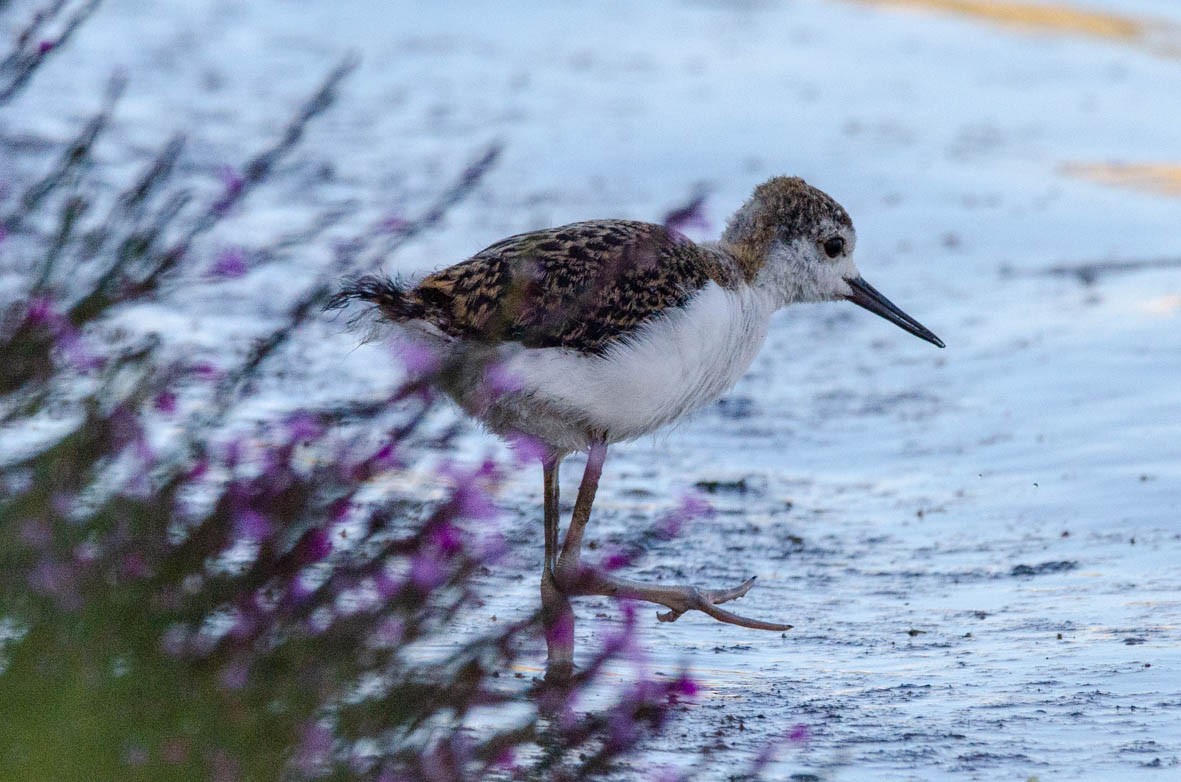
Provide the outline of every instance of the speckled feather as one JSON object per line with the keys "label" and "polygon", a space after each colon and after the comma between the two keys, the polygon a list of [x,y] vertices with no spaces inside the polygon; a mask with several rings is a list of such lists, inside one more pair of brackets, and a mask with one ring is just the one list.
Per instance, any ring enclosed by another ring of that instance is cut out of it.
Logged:
{"label": "speckled feather", "polygon": [[340,303],[355,298],[373,301],[391,321],[424,320],[451,337],[487,342],[515,342],[529,348],[564,347],[596,355],[652,318],[683,304],[709,281],[731,285],[738,273],[729,257],[715,249],[694,244],[684,236],[659,225],[623,220],[598,220],[571,224],[513,236],[492,245],[468,260],[432,274],[407,290],[391,280],[369,276],[350,283],[339,297]]}

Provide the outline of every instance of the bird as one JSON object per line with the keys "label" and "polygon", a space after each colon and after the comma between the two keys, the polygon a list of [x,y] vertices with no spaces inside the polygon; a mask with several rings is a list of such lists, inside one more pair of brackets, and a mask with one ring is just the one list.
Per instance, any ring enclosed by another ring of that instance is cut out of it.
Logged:
{"label": "bird", "polygon": [[[468,259],[411,283],[378,273],[345,279],[330,307],[365,306],[359,318],[373,318],[437,352],[445,369],[436,373],[433,382],[494,434],[536,442],[542,469],[544,541],[540,612],[547,646],[545,682],[570,680],[574,667],[572,596],[605,595],[659,604],[669,610],[658,617],[669,622],[694,609],[724,623],[780,632],[792,626],[748,618],[718,607],[745,595],[756,582],[753,577],[730,589],[706,589],[688,585],[653,585],[619,577],[581,562],[582,543],[609,447],[653,432],[713,402],[732,387],[748,369],[762,345],[775,312],[797,302],[850,301],[941,349],[945,343],[865,281],[853,260],[857,236],[847,211],[832,197],[798,177],[776,176],[758,185],[728,221],[718,241],[698,243],[666,225],[623,219],[590,220],[514,235],[490,245]],[[585,451],[587,458],[565,538],[560,540],[559,467],[567,455]]]}

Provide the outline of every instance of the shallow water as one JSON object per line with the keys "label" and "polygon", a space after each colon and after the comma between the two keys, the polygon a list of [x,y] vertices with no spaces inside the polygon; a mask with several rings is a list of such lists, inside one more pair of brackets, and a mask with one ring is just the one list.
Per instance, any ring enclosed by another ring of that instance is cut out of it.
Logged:
{"label": "shallow water", "polygon": [[[676,764],[678,742],[710,737],[740,758],[803,724],[809,737],[784,749],[778,773],[834,773],[839,779],[1160,778],[1181,768],[1181,259],[1181,201],[1175,197],[1181,146],[1180,8],[1148,0],[1057,3],[1071,14],[1025,26],[979,11],[983,4],[936,2],[581,2],[540,7],[517,3],[395,4],[205,0],[173,5],[110,1],[9,112],[12,132],[58,140],[68,137],[116,65],[131,78],[106,158],[129,161],[182,125],[199,127],[203,145],[191,152],[217,191],[216,166],[242,160],[345,50],[364,58],[337,107],[244,218],[223,225],[206,249],[262,242],[307,221],[318,207],[303,185],[315,179],[317,197],[356,200],[341,235],[414,211],[491,139],[504,140],[506,153],[474,199],[386,264],[409,275],[458,260],[505,234],[574,219],[614,215],[657,220],[705,182],[713,234],[754,184],[775,173],[799,173],[846,204],[859,229],[858,258],[865,277],[948,342],[941,352],[848,305],[802,306],[780,315],[755,366],[723,402],[661,436],[612,450],[590,535],[605,547],[634,535],[701,482],[717,514],[688,524],[677,540],[654,545],[633,576],[726,585],[757,573],[760,582],[736,610],[796,625],[784,636],[726,627],[693,615],[643,628],[656,670],[690,664],[706,687],[650,758]],[[192,351],[241,350],[282,308],[275,291],[298,292],[329,259],[309,253],[224,286],[214,319],[180,288],[169,306],[140,312],[141,328],[158,328]],[[384,353],[327,323],[297,353],[266,405],[313,398],[367,398],[394,381]],[[487,603],[472,625],[532,611],[540,553],[540,475],[518,476],[503,494],[512,555],[487,581]],[[578,605],[582,648],[620,612],[603,600]],[[1133,23],[1136,35],[1104,34],[1076,21],[1093,17]],[[465,440],[475,455],[495,446],[474,430]],[[574,494],[579,462],[565,469],[566,496]],[[1006,3],[1020,18],[1035,3]]]}

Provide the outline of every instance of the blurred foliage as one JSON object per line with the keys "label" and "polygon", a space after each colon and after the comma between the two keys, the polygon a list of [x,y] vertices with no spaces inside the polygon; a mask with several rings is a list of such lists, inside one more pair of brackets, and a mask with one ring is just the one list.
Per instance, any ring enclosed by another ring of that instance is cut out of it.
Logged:
{"label": "blurred foliage", "polygon": [[[588,779],[612,773],[695,687],[686,677],[632,682],[598,714],[572,709],[610,661],[636,656],[632,618],[596,652],[570,687],[524,691],[500,678],[525,649],[540,644],[537,618],[496,629],[454,648],[453,618],[476,602],[474,579],[499,552],[495,535],[475,535],[467,526],[489,530],[502,470],[492,462],[437,475],[446,492],[437,502],[383,488],[381,502],[357,502],[359,493],[411,465],[424,449],[447,448],[447,436],[422,432],[421,421],[435,401],[427,378],[406,385],[389,398],[285,413],[243,429],[229,425],[282,349],[315,318],[341,273],[386,256],[411,237],[437,225],[494,163],[500,147],[489,147],[415,219],[337,247],[333,265],[297,297],[280,324],[228,367],[167,359],[158,338],[125,335],[112,325],[128,308],[162,297],[181,274],[188,286],[204,284],[193,269],[204,236],[268,182],[278,162],[297,148],[308,124],[330,107],[352,60],[334,68],[273,142],[239,166],[222,169],[220,194],[203,206],[180,171],[185,137],[168,138],[117,193],[92,153],[110,124],[126,84],[113,78],[98,110],[34,182],[8,181],[11,197],[0,203],[0,266],[21,281],[0,294],[0,722],[0,779],[121,779]],[[36,70],[95,9],[55,2],[38,11],[0,67],[0,106],[35,83]],[[329,209],[304,229],[254,253],[273,259],[312,242],[341,215]],[[240,274],[242,259],[226,257],[214,265],[214,277]],[[55,20],[63,32],[50,41],[38,37]]]}

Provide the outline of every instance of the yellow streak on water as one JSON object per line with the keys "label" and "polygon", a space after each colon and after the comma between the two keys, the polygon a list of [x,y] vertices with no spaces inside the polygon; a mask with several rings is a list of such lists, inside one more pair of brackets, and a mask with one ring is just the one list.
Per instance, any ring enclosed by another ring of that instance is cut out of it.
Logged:
{"label": "yellow streak on water", "polygon": [[1181,58],[1181,30],[1176,25],[1162,19],[1149,19],[1079,8],[1063,3],[1043,3],[1018,0],[849,0],[863,4],[924,11],[928,9],[1033,32],[1082,36],[1126,43],[1164,57]]}
{"label": "yellow streak on water", "polygon": [[1089,35],[1103,38],[1134,39],[1144,33],[1146,24],[1133,18],[1115,14],[1078,9],[1062,4],[1047,4],[1009,1],[975,0],[854,0],[868,4],[920,9],[929,9],[982,19],[1001,24],[1029,29]]}
{"label": "yellow streak on water", "polygon": [[1068,176],[1084,179],[1102,184],[1130,188],[1175,197],[1181,197],[1181,164],[1173,163],[1090,163],[1072,162],[1059,165],[1059,172]]}

